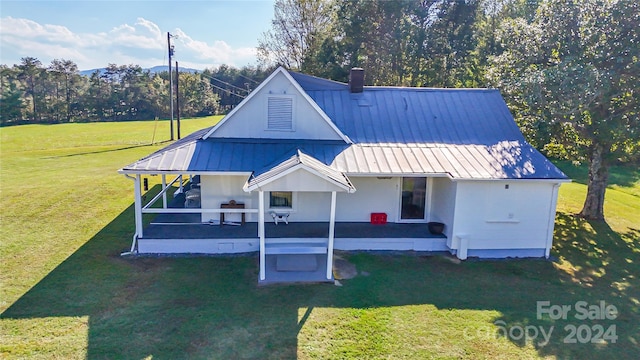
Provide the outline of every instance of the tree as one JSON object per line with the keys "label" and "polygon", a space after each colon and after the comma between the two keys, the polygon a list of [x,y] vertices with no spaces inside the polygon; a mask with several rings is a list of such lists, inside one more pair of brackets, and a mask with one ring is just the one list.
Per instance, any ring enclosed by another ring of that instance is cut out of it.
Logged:
{"label": "tree", "polygon": [[608,169],[612,162],[629,156],[632,152],[640,150],[640,94],[638,86],[640,82],[640,3],[632,0],[588,0],[554,1],[542,1],[531,23],[522,18],[505,22],[499,34],[505,52],[494,59],[489,73],[495,84],[508,94],[520,120],[526,127],[546,131],[538,137],[548,141],[546,151],[561,153],[574,160],[587,160],[589,164],[588,192],[580,216],[588,219],[603,220],[604,216],[603,203],[608,180]]}
{"label": "tree", "polygon": [[275,63],[282,65],[290,69],[300,70],[304,71],[304,64],[309,55],[318,50],[331,26],[331,16],[332,2],[328,0],[276,0],[274,6],[274,17],[271,29],[262,35],[257,49],[259,59],[263,64],[268,65]]}
{"label": "tree", "polygon": [[24,107],[22,99],[24,92],[18,89],[18,83],[16,73],[16,71],[11,69],[4,65],[0,65],[0,126],[15,121],[22,120],[22,111]]}
{"label": "tree", "polygon": [[38,105],[40,101],[38,98],[36,88],[36,84],[43,71],[42,64],[38,59],[31,57],[21,58],[21,64],[17,66],[19,70],[19,77],[25,80],[27,85],[26,93],[31,96],[32,108],[32,120],[39,121],[40,117],[38,110]]}
{"label": "tree", "polygon": [[435,0],[423,1],[411,10],[410,17],[412,25],[411,34],[411,47],[413,55],[408,60],[408,70],[411,74],[411,86],[469,87],[478,85],[478,68],[472,68],[471,53],[475,49],[478,40],[474,33],[478,16],[479,1]]}
{"label": "tree", "polygon": [[200,74],[180,73],[180,79],[179,84],[180,92],[180,109],[181,113],[184,117],[203,116],[211,115],[217,113],[219,109],[219,96],[213,92],[209,83]]}
{"label": "tree", "polygon": [[348,0],[340,3],[336,22],[335,37],[337,43],[335,47],[340,53],[338,57],[347,71],[352,67],[363,67],[366,72],[365,79],[366,83],[376,85],[402,85],[405,78],[405,69],[407,54],[409,22],[406,15],[409,7],[413,6],[415,2]]}
{"label": "tree", "polygon": [[76,92],[75,88],[79,82],[78,66],[72,60],[64,60],[54,59],[49,67],[49,71],[52,73],[56,83],[56,100],[60,103],[60,95],[58,90],[61,86],[64,98],[64,106],[59,108],[57,112],[62,112],[67,122],[71,122],[72,112],[72,99]]}

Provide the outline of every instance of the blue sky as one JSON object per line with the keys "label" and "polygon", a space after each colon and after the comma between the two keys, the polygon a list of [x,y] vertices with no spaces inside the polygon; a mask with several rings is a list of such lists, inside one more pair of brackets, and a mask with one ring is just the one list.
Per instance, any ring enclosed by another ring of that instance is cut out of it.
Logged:
{"label": "blue sky", "polygon": [[0,3],[0,64],[11,65],[19,63],[22,57],[30,56],[39,59],[46,67],[54,59],[72,60],[83,70],[104,67],[110,63],[121,65],[136,64],[145,67],[167,64],[167,31],[178,37],[171,40],[175,46],[175,60],[183,67],[202,69],[226,64],[238,67],[257,64],[255,48],[263,33],[269,30],[273,14],[273,0],[153,1],[149,0],[127,1],[1,1]]}

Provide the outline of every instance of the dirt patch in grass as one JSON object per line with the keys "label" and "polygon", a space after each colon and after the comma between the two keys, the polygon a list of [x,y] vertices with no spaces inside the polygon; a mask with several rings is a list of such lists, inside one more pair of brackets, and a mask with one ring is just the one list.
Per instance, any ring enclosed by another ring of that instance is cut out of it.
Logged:
{"label": "dirt patch in grass", "polygon": [[335,256],[333,262],[333,272],[335,280],[351,279],[357,276],[358,272],[356,266],[352,263],[340,256]]}

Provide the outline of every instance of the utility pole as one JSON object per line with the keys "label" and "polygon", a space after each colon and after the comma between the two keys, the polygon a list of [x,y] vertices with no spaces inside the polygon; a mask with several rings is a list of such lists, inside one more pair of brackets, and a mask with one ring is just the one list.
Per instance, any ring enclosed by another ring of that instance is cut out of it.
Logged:
{"label": "utility pole", "polygon": [[181,138],[180,118],[180,114],[179,87],[179,73],[178,62],[177,60],[175,64],[176,74],[176,101],[177,123],[177,137],[179,141]]}
{"label": "utility pole", "polygon": [[172,62],[173,48],[170,42],[171,34],[167,32],[168,55],[169,63],[169,71],[170,93],[170,140],[173,141],[174,139],[173,120],[174,120],[173,97],[173,83],[172,66]]}

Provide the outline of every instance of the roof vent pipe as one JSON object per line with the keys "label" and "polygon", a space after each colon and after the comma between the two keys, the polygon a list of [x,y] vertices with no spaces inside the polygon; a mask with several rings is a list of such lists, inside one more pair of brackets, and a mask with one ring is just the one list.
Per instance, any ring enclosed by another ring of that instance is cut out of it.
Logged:
{"label": "roof vent pipe", "polygon": [[350,93],[362,93],[364,84],[364,70],[361,68],[352,68],[350,72],[349,81]]}

